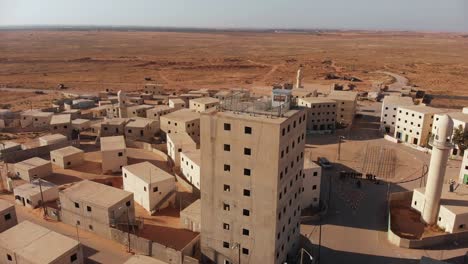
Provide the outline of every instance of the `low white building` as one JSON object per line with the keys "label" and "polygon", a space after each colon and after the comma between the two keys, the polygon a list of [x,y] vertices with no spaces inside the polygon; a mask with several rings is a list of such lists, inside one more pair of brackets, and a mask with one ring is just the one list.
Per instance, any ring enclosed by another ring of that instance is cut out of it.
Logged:
{"label": "low white building", "polygon": [[43,178],[48,176],[52,174],[52,167],[51,162],[38,157],[33,158],[29,159],[16,163],[15,163],[14,167],[16,176],[26,181],[31,182],[35,178]]}
{"label": "low white building", "polygon": [[[437,221],[437,225],[446,232],[450,233],[467,232],[468,230],[468,206],[465,205],[468,203],[468,186],[464,185],[456,185],[454,191],[450,193],[449,184],[444,184],[442,191],[442,193]],[[425,187],[414,189],[411,207],[419,212],[421,212],[425,205]]]}
{"label": "low white building", "polygon": [[302,204],[301,208],[305,209],[311,206],[314,207],[319,207],[320,201],[321,180],[322,170],[321,166],[312,161],[308,159],[304,159],[303,180],[303,184],[301,196]]}
{"label": "low white building", "polygon": [[199,150],[194,150],[190,151],[180,152],[180,168],[182,173],[187,180],[193,185],[200,190],[200,177],[201,151]]}
{"label": "low white building", "polygon": [[51,134],[53,135],[48,135],[40,137],[39,138],[39,142],[40,146],[43,146],[52,145],[64,143],[68,141],[67,137],[61,134]]}
{"label": "low white building", "polygon": [[123,175],[123,186],[124,190],[134,193],[134,200],[149,212],[152,213],[157,210],[162,209],[175,204],[175,197],[176,193],[175,184],[175,178],[174,176],[159,168],[149,162],[143,162],[141,163],[135,164],[123,167],[122,171]]}
{"label": "low white building", "polygon": [[[30,183],[23,184],[14,188],[13,190],[15,201],[17,204],[31,208],[39,207],[42,203],[42,198],[43,196],[43,202],[48,202],[57,200],[59,196],[59,190],[58,186],[45,180],[41,180],[40,183],[41,186],[39,186],[39,180],[35,180]],[[42,189],[42,197],[41,195],[41,188]]]}
{"label": "low white building", "polygon": [[393,134],[395,130],[396,116],[398,107],[414,105],[412,97],[390,96],[385,96],[382,103],[381,118],[380,122],[381,124],[381,129],[387,133]]}
{"label": "low white building", "polygon": [[173,98],[169,99],[169,107],[171,108],[178,109],[185,108],[186,106],[186,105],[185,101],[179,98]]}
{"label": "low white building", "polygon": [[107,173],[111,172],[112,173],[121,171],[123,166],[127,165],[127,156],[126,145],[125,140],[123,136],[115,136],[111,137],[100,137],[101,152],[102,164],[102,169],[103,173]]}
{"label": "low white building", "polygon": [[193,138],[191,137],[186,133],[177,133],[175,134],[168,134],[167,137],[167,147],[168,155],[171,159],[175,166],[179,166],[180,164],[180,153],[182,152],[193,151],[197,149],[197,145]]}
{"label": "low white building", "polygon": [[60,167],[61,168],[65,169],[82,164],[84,160],[84,151],[73,146],[69,146],[67,147],[51,151],[50,154],[52,164],[53,164]]}

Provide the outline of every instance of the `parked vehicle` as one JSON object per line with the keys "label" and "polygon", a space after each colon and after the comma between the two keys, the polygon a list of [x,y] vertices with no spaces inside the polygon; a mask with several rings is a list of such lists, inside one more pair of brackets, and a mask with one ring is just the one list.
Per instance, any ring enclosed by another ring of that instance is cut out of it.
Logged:
{"label": "parked vehicle", "polygon": [[332,164],[324,157],[319,157],[317,160],[318,164],[323,168],[325,169],[332,168]]}

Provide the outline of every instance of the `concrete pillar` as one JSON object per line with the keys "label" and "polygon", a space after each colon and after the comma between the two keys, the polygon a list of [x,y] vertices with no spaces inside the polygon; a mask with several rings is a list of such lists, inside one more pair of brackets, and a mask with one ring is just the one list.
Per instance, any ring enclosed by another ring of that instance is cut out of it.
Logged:
{"label": "concrete pillar", "polygon": [[302,73],[302,66],[298,69],[296,79],[296,88],[300,88],[304,87],[302,85],[303,74]]}
{"label": "concrete pillar", "polygon": [[432,225],[436,223],[439,210],[443,184],[448,158],[453,145],[451,139],[453,132],[453,128],[454,124],[452,119],[447,115],[445,115],[440,118],[439,125],[433,139],[430,143],[433,148],[428,172],[427,185],[425,189],[425,202],[424,207],[421,213],[423,221],[427,224]]}

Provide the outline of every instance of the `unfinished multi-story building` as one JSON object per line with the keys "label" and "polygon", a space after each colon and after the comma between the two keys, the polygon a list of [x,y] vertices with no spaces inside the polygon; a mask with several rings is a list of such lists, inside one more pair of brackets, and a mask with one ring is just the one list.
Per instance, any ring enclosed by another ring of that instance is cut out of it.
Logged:
{"label": "unfinished multi-story building", "polygon": [[186,133],[192,137],[199,144],[200,136],[200,114],[188,109],[181,109],[179,110],[160,117],[160,129],[169,135],[169,134]]}
{"label": "unfinished multi-story building", "polygon": [[328,95],[328,99],[331,99],[337,102],[337,122],[343,125],[349,126],[353,123],[356,111],[357,103],[357,97],[358,93],[351,91],[333,91]]}
{"label": "unfinished multi-story building", "polygon": [[135,212],[133,198],[133,193],[88,180],[84,180],[60,192],[59,196],[61,208],[61,220],[65,223],[86,230],[90,232],[94,232],[106,238],[111,238],[111,232],[110,227],[116,227],[120,224],[135,223]]}
{"label": "unfinished multi-story building", "polygon": [[236,112],[225,109],[222,111],[208,111],[201,114],[201,168],[201,198],[202,206],[201,249],[204,257],[216,263],[284,263],[289,257],[296,256],[300,241],[301,191],[302,187],[303,161],[306,126],[306,112],[302,110],[290,110],[284,109],[279,116],[269,112],[265,115]]}
{"label": "unfinished multi-story building", "polygon": [[395,129],[394,135],[397,139],[409,144],[417,146],[425,147],[428,143],[432,129],[434,118],[434,114],[438,113],[442,113],[446,112],[446,110],[434,108],[422,105],[416,105],[412,106],[408,106],[398,107],[397,111]]}
{"label": "unfinished multi-story building", "polygon": [[336,101],[322,97],[308,97],[306,98],[299,98],[297,102],[298,106],[305,107],[307,110],[307,130],[315,133],[332,132],[335,130],[336,118]]}

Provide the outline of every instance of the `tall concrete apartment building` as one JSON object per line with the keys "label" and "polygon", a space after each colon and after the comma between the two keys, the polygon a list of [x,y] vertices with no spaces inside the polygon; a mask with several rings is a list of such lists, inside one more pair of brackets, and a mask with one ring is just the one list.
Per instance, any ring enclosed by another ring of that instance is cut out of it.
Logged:
{"label": "tall concrete apartment building", "polygon": [[288,110],[279,116],[244,113],[223,110],[203,112],[201,116],[201,183],[202,220],[201,233],[201,247],[204,257],[216,263],[228,264],[237,263],[284,263],[291,256],[295,255],[299,246],[300,234],[301,195],[303,167],[304,163],[303,157],[306,127],[306,112],[302,110]]}
{"label": "tall concrete apartment building", "polygon": [[381,117],[380,124],[381,122],[381,129],[387,133],[394,133],[396,120],[397,110],[398,107],[414,105],[413,101],[411,97],[391,96],[385,96],[383,100],[382,106]]}
{"label": "tall concrete apartment building", "polygon": [[309,97],[305,98],[298,98],[298,106],[307,107],[307,127],[306,125],[308,131],[317,132],[334,131],[335,129],[336,118],[337,116],[336,112],[337,102],[333,100],[321,97]]}

